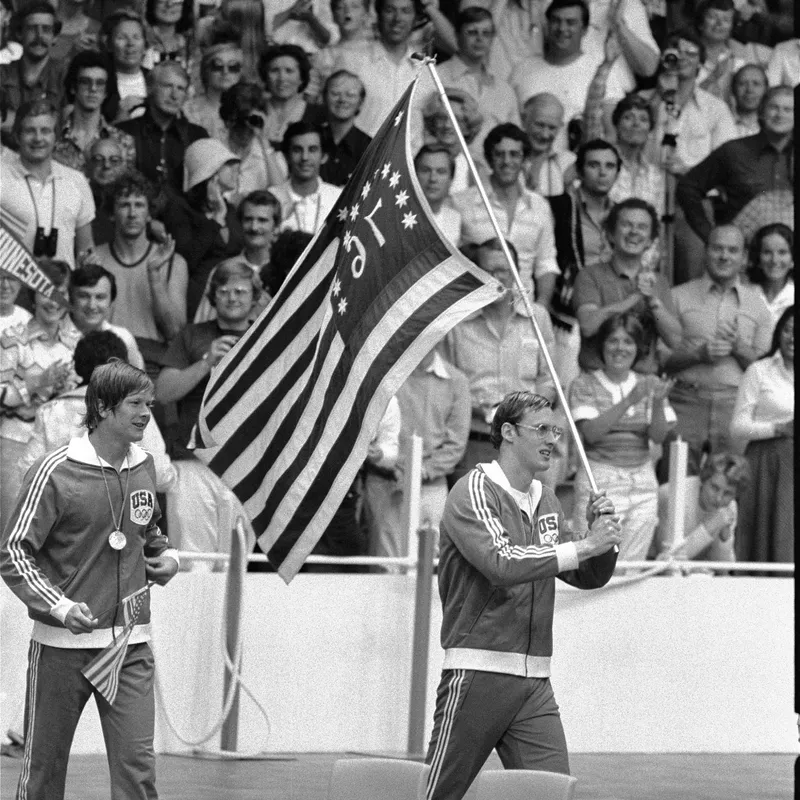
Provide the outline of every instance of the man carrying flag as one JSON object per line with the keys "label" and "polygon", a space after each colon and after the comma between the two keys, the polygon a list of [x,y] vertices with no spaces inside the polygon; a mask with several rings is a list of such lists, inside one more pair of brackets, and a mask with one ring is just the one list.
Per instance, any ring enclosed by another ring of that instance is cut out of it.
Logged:
{"label": "man carrying flag", "polygon": [[421,359],[454,325],[496,298],[502,286],[455,250],[439,233],[412,167],[408,128],[416,80],[387,117],[325,222],[268,307],[211,375],[200,417],[199,434],[204,445],[219,444],[209,464],[241,499],[264,551],[287,583],[292,579],[324,531],[352,483],[388,402]]}
{"label": "man carrying flag", "polygon": [[30,645],[25,714],[25,746],[17,798],[63,798],[68,757],[73,735],[86,702],[95,693],[111,771],[112,798],[155,798],[153,655],[148,645],[150,613],[148,581],[165,585],[178,570],[178,556],[159,529],[153,458],[138,447],[149,419],[155,388],[145,373],[117,359],[94,369],[86,394],[86,434],[39,459],[28,472],[0,546],[0,575],[27,606],[34,623]]}

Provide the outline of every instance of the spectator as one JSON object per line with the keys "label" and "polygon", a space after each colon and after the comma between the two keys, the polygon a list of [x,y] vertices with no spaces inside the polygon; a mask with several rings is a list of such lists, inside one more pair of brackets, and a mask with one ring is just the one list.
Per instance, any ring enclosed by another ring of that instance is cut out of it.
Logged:
{"label": "spectator", "polygon": [[[26,327],[5,331],[0,349],[0,399],[2,411],[0,415],[0,527],[5,530],[23,475],[19,469],[18,462],[31,435],[36,408],[62,390],[71,388],[76,382],[71,371],[72,348],[65,344],[61,335],[66,308],[37,292],[34,299],[34,314]],[[40,268],[57,288],[65,287],[69,276],[69,267],[64,261],[47,261],[40,262]]]}
{"label": "spectator", "polygon": [[[499,80],[508,81],[514,67],[523,60],[533,57],[541,58],[544,51],[543,35],[546,28],[544,3],[531,4],[520,0],[492,0],[489,4],[481,3],[480,7],[487,7],[496,26],[489,57],[489,69]],[[476,7],[475,0],[469,0],[462,5],[466,7]]]}
{"label": "spectator", "polygon": [[[777,213],[780,205],[790,224],[793,217],[793,162],[794,92],[788,87],[776,87],[765,93],[760,112],[761,130],[758,134],[728,142],[716,149],[681,180],[678,186],[677,199],[684,211],[687,220],[697,235],[706,240],[712,227],[703,207],[703,197],[712,189],[724,190],[725,200],[716,207],[716,224],[738,224],[739,215],[753,220],[747,205],[754,202],[761,206],[752,232],[763,225],[783,218]],[[776,193],[772,202],[765,203],[766,195]]]}
{"label": "spectator", "polygon": [[271,249],[269,265],[261,269],[259,273],[263,287],[272,296],[276,295],[282,284],[313,238],[312,234],[294,230],[285,230],[277,235]]}
{"label": "spectator", "polygon": [[786,41],[779,42],[774,48],[767,66],[768,83],[772,87],[783,85],[795,87],[800,83],[800,38],[792,38]]}
{"label": "spectator", "polygon": [[389,113],[417,73],[418,67],[410,58],[412,52],[409,42],[417,17],[416,7],[413,0],[375,0],[375,10],[378,20],[379,40],[362,42],[359,46],[339,53],[332,66],[332,70],[345,69],[359,76],[366,89],[366,97],[360,113],[359,125],[369,136],[374,136]]}
{"label": "spectator", "polygon": [[[596,337],[601,366],[576,378],[570,388],[570,408],[584,444],[594,478],[607,493],[620,517],[622,533],[619,560],[646,560],[653,537],[657,520],[658,485],[650,454],[650,443],[661,444],[675,423],[675,415],[667,400],[670,384],[652,375],[637,375],[632,369],[635,362],[646,356],[649,338],[637,314],[629,311],[608,315],[599,327]],[[592,492],[586,471],[580,468],[575,479],[575,509],[583,509]]]}
{"label": "spectator", "polygon": [[96,264],[88,264],[75,270],[70,276],[69,287],[70,313],[63,319],[63,327],[60,335],[72,352],[80,338],[91,331],[100,330],[114,332],[124,343],[128,353],[127,361],[132,365],[144,371],[144,361],[133,336],[126,328],[110,323],[109,320],[117,293],[116,281],[113,275],[101,266]]}
{"label": "spectator", "polygon": [[794,382],[794,305],[786,309],[777,323],[768,355],[750,365],[741,379],[731,422],[731,437],[748,442],[745,452],[754,477],[751,486],[741,499],[736,548],[737,558],[742,561],[794,562],[794,416],[795,399]]}
{"label": "spectator", "polygon": [[99,246],[97,253],[99,263],[115,277],[118,298],[109,320],[133,333],[145,361],[145,368],[152,380],[157,377],[168,344],[186,324],[186,295],[188,279],[186,262],[175,250],[174,240],[168,236],[163,244],[156,244],[148,238],[147,229],[155,193],[148,181],[137,173],[131,173],[118,180],[113,189],[114,215],[114,238],[109,244]]}
{"label": "spectator", "polygon": [[210,136],[224,142],[227,135],[225,125],[220,116],[220,101],[223,93],[242,80],[243,58],[240,36],[236,30],[228,28],[219,32],[202,51],[199,73],[203,91],[197,91],[184,105],[184,114],[189,121],[207,130]]}
{"label": "spectator", "polygon": [[260,86],[250,81],[241,81],[223,92],[220,103],[219,113],[225,127],[225,134],[219,139],[240,159],[239,182],[235,194],[228,199],[234,201],[250,192],[281,182],[287,177],[283,159],[273,149],[265,133],[266,98]]}
{"label": "spectator", "polygon": [[[689,444],[689,474],[697,474],[704,445],[714,452],[730,449],[729,429],[738,387],[745,369],[768,348],[773,324],[769,309],[759,290],[742,282],[740,276],[745,260],[744,238],[736,226],[726,225],[712,229],[706,250],[706,273],[703,277],[674,288],[672,294],[682,329],[682,341],[668,356],[665,366],[667,373],[677,379],[669,397],[678,419],[676,433]],[[660,467],[668,475],[665,458]]]}
{"label": "spectator", "polygon": [[271,4],[268,12],[274,14],[268,24],[271,32],[271,40],[278,44],[290,44],[312,55],[327,45],[337,36],[337,30],[332,16],[330,3],[326,0],[281,0],[281,2]]}
{"label": "spectator", "polygon": [[176,62],[167,61],[156,65],[147,76],[148,95],[144,115],[119,123],[119,128],[133,137],[136,147],[136,168],[157,185],[180,195],[182,188],[184,154],[188,147],[197,140],[208,136],[205,129],[191,123],[182,116],[181,109],[187,95],[189,80],[186,71]]}
{"label": "spectator", "polygon": [[95,219],[91,222],[93,238],[96,245],[108,243],[113,237],[113,186],[126,170],[126,163],[122,146],[113,138],[99,138],[88,149],[86,165],[90,188],[95,205]]}
{"label": "spectator", "polygon": [[223,26],[230,25],[237,29],[241,35],[241,44],[244,57],[242,75],[245,80],[257,80],[259,73],[259,61],[267,39],[265,6],[260,0],[222,0],[212,26],[211,41],[214,37],[214,32]]}
{"label": "spectator", "polygon": [[[469,382],[472,412],[468,442],[464,455],[452,477],[453,482],[478,463],[490,460],[493,450],[490,438],[491,419],[498,404],[513,387],[533,392],[552,402],[555,397],[555,387],[525,308],[519,298],[513,276],[502,251],[501,244],[497,238],[484,241],[477,249],[476,261],[481,268],[495,277],[506,289],[495,301],[453,328],[448,335],[444,349],[449,361],[466,375]],[[548,349],[553,347],[553,333],[548,314],[539,303],[533,303],[533,312]],[[516,251],[512,243],[509,247],[516,261]]]}
{"label": "spectator", "polygon": [[15,303],[22,286],[21,280],[0,268],[0,338],[4,335],[6,331],[13,330],[26,326],[31,317],[30,312]]}
{"label": "spectator", "polygon": [[322,148],[322,131],[316,124],[305,122],[294,122],[287,128],[282,145],[282,150],[288,165],[289,179],[284,183],[271,187],[271,191],[281,204],[281,230],[297,230],[314,234],[319,230],[338,199],[341,189],[323,181],[319,178],[320,167],[327,158]]}
{"label": "spectator", "polygon": [[50,56],[63,64],[67,64],[72,57],[85,50],[97,50],[99,43],[100,22],[85,13],[87,4],[86,0],[58,0],[56,7],[57,18],[61,25],[61,29],[56,38]]}
{"label": "spectator", "polygon": [[[264,190],[252,192],[242,200],[237,210],[237,215],[241,224],[244,244],[242,252],[233,258],[222,262],[220,266],[234,262],[246,265],[260,278],[262,290],[252,312],[253,320],[264,309],[277,289],[271,269],[270,256],[273,243],[280,225],[280,204],[271,192]],[[194,318],[195,323],[216,319],[216,311],[209,298],[209,293],[216,269],[210,273],[207,285]]]}
{"label": "spectator", "polygon": [[479,152],[489,131],[500,124],[509,122],[519,125],[521,121],[516,95],[508,82],[494,74],[490,67],[490,54],[495,36],[495,24],[491,13],[485,8],[471,5],[459,11],[455,26],[458,44],[458,52],[436,69],[444,86],[460,89],[474,98],[483,121],[482,126],[475,139],[475,147]]}
{"label": "spectator", "polygon": [[303,94],[309,82],[311,68],[309,58],[300,46],[293,44],[283,44],[267,48],[262,55],[259,65],[259,74],[269,98],[266,104],[264,135],[274,149],[279,149],[287,129],[291,124],[305,119],[308,106]]}
{"label": "spectator", "polygon": [[168,508],[168,523],[172,539],[180,549],[204,552],[230,552],[230,536],[238,518],[246,519],[238,501],[232,493],[220,480],[194,453],[193,431],[198,419],[202,399],[210,374],[249,327],[253,308],[258,299],[259,287],[258,277],[246,265],[230,263],[216,269],[208,297],[217,310],[217,320],[187,325],[170,344],[164,359],[164,367],[156,383],[156,400],[161,403],[178,402],[178,425],[170,443],[170,452],[179,477]]}
{"label": "spectator", "polygon": [[18,38],[23,49],[21,58],[11,64],[0,66],[0,89],[5,99],[6,117],[2,127],[12,130],[15,120],[15,113],[25,104],[45,101],[58,109],[61,104],[64,65],[52,57],[52,49],[62,25],[57,19],[54,7],[44,0],[34,0],[18,8],[13,18],[11,26],[13,38]]}
{"label": "spectator", "polygon": [[224,197],[237,189],[239,158],[215,139],[205,138],[193,142],[186,150],[183,187],[186,197],[177,198],[164,209],[162,216],[167,230],[175,239],[177,252],[186,260],[189,277],[187,296],[187,319],[192,319],[199,303],[211,270],[220,262],[241,252],[244,243],[240,224],[235,209]]}
{"label": "spectator", "polygon": [[369,460],[365,463],[365,511],[368,522],[371,554],[387,557],[407,557],[411,555],[413,545],[402,525],[403,476],[410,468],[409,459],[412,435],[422,438],[422,484],[420,492],[420,527],[430,527],[437,531],[447,497],[447,477],[460,461],[466,447],[470,418],[469,384],[465,375],[450,364],[435,350],[431,350],[408,377],[396,395],[400,410],[399,457],[394,469],[381,468]]}
{"label": "spectator", "polygon": [[751,242],[749,256],[749,268],[747,274],[750,282],[760,287],[775,322],[779,320],[786,308],[794,305],[794,282],[793,277],[794,257],[793,230],[782,223],[774,223],[758,229]]}
{"label": "spectator", "polygon": [[[588,89],[602,56],[591,55],[582,51],[582,43],[589,26],[589,8],[585,0],[556,0],[547,7],[547,37],[544,56],[528,58],[518,63],[509,81],[516,92],[520,107],[532,96],[544,92],[549,92],[557,96],[562,103],[567,124],[581,116],[586,104]],[[635,86],[632,76],[623,69],[623,61],[618,59],[608,78],[607,87],[607,100],[620,99]],[[567,131],[563,129],[553,143],[553,150],[560,151],[568,149]]]}
{"label": "spectator", "polygon": [[82,174],[53,160],[58,112],[49,101],[35,101],[21,106],[16,115],[14,131],[19,143],[19,157],[4,158],[2,179],[3,188],[0,206],[4,213],[19,221],[23,244],[37,257],[48,257],[67,262],[71,267],[94,246],[91,224],[95,216],[95,205],[88,182]]}
{"label": "spectator", "polygon": [[578,363],[582,370],[595,370],[602,367],[602,355],[599,331],[606,318],[630,311],[638,316],[643,329],[635,368],[636,372],[653,373],[657,371],[655,348],[658,337],[669,347],[677,347],[681,340],[681,327],[666,279],[646,262],[645,255],[651,246],[657,227],[657,217],[652,206],[637,198],[630,198],[615,206],[606,219],[606,229],[612,249],[610,261],[583,269],[575,280],[573,303],[581,332],[581,345]]}
{"label": "spectator", "polygon": [[[549,305],[559,270],[557,265],[552,216],[546,200],[523,186],[521,176],[524,160],[530,153],[530,144],[525,133],[515,125],[507,123],[493,129],[484,142],[484,154],[492,172],[486,190],[501,229],[505,232],[505,238],[513,244],[519,254],[519,270],[526,289],[531,290],[535,287],[535,298],[545,308]],[[496,236],[477,187],[471,187],[453,198],[462,216],[462,243],[475,246]],[[510,385],[500,392],[497,401],[514,386]]]}
{"label": "spectator", "polygon": [[575,155],[570,151],[553,151],[553,143],[564,125],[564,107],[558,98],[546,91],[529,97],[523,107],[523,127],[528,136],[531,148],[531,153],[524,165],[525,184],[528,189],[533,190],[546,197],[556,196],[564,193],[568,185],[565,179],[565,172],[575,161]]}
{"label": "spectator", "polygon": [[461,216],[452,203],[450,196],[450,190],[455,172],[455,162],[450,150],[442,145],[422,145],[414,160],[416,175],[423,193],[431,209],[433,218],[446,239],[455,247],[459,247],[460,243]]}
{"label": "spectator", "polygon": [[763,67],[755,64],[746,64],[737,70],[733,77],[731,89],[733,112],[738,138],[759,134],[760,125],[758,112],[768,87],[768,80]]}
{"label": "spectator", "polygon": [[[728,453],[717,453],[708,457],[701,468],[699,476],[687,476],[683,485],[684,497],[683,541],[681,546],[671,554],[676,560],[721,561],[736,561],[734,543],[738,517],[738,502],[750,484],[750,471],[746,458]],[[658,523],[655,540],[657,559],[664,560],[675,545],[667,528],[670,483],[659,487],[658,500],[659,504]]]}
{"label": "spectator", "polygon": [[109,66],[105,56],[96,51],[86,50],[77,54],[70,63],[65,78],[65,96],[72,109],[63,117],[53,155],[54,160],[82,172],[87,172],[87,156],[92,145],[98,140],[111,139],[118,143],[126,164],[133,164],[136,155],[135,144],[132,137],[109,124],[102,114],[101,108],[108,95],[117,92],[113,85],[114,75]]}
{"label": "spectator", "polygon": [[105,103],[104,114],[114,124],[143,114],[147,93],[147,71],[142,67],[146,48],[146,34],[144,21],[133,9],[124,7],[110,13],[103,21],[101,31],[101,41],[106,52],[110,54],[117,94],[110,93]]}
{"label": "spectator", "polygon": [[[63,392],[56,397],[37,408],[31,437],[19,462],[19,472],[23,475],[38,458],[68,443],[70,439],[81,435],[86,411],[86,391],[93,370],[114,357],[127,362],[127,350],[122,340],[111,331],[95,331],[89,333],[77,342],[73,359],[74,370],[80,382],[75,388]],[[166,445],[152,415],[144,430],[141,447],[153,456],[156,474],[156,489],[161,492],[167,492],[176,481],[176,472],[166,452]]]}
{"label": "spectator", "polygon": [[734,0],[701,0],[696,7],[695,24],[705,49],[705,58],[698,76],[698,86],[726,102],[730,102],[731,86],[734,73],[746,64],[766,65],[772,52],[769,47],[752,43],[744,44],[731,38],[734,25],[735,8]]}
{"label": "spectator", "polygon": [[321,180],[336,186],[344,186],[350,178],[362,156],[373,139],[355,124],[366,95],[366,91],[359,77],[345,70],[337,70],[326,80],[322,95],[324,110],[324,118],[321,124],[323,131],[324,143],[323,148],[328,156],[320,171]]}
{"label": "spectator", "polygon": [[149,70],[158,63],[169,61],[177,62],[188,72],[190,68],[190,59],[192,47],[191,34],[193,27],[193,0],[147,0],[145,18],[148,25],[148,46],[143,64]]}
{"label": "spectator", "polygon": [[[462,192],[474,183],[466,157],[462,150],[457,132],[438,92],[433,92],[424,103],[422,110],[424,141],[428,144],[444,146],[449,150],[454,161],[453,194]],[[463,90],[455,88],[445,88],[445,92],[457,123],[480,174],[488,177],[488,172],[483,153],[477,153],[473,151],[482,123],[482,117],[474,98]]]}

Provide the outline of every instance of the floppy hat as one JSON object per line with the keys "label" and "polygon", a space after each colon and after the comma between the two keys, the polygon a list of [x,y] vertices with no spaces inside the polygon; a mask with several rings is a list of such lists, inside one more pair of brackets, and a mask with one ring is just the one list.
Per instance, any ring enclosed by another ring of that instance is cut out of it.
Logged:
{"label": "floppy hat", "polygon": [[216,174],[222,166],[232,161],[238,162],[242,160],[217,140],[212,138],[204,138],[195,141],[187,147],[184,157],[183,174],[183,191],[185,192]]}

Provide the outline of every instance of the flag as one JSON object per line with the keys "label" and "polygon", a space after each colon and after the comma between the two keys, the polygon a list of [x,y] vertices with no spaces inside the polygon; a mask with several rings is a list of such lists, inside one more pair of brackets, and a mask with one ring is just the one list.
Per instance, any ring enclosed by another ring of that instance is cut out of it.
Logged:
{"label": "flag", "polygon": [[455,324],[497,298],[502,286],[459,253],[438,231],[413,169],[409,138],[409,112],[417,81],[413,82],[379,130],[324,224],[291,271],[275,298],[211,375],[205,394],[198,427],[202,443],[220,445],[208,464],[240,498],[264,552],[288,584],[326,529],[355,477],[389,401],[422,358]]}
{"label": "flag", "polygon": [[24,284],[45,297],[54,301],[63,307],[68,307],[68,301],[44,273],[40,269],[31,253],[20,241],[18,237],[7,227],[5,219],[0,224],[0,269],[18,279]]}
{"label": "flag", "polygon": [[123,611],[123,629],[120,635],[116,637],[114,641],[100,652],[82,671],[84,676],[111,705],[114,704],[119,686],[119,676],[125,656],[129,639],[136,624],[150,586],[146,586],[123,599],[122,603]]}

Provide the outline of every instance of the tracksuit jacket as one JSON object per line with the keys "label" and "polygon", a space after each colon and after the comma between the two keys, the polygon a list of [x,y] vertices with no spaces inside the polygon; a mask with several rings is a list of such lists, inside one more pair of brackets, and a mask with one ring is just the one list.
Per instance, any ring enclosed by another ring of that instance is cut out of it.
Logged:
{"label": "tracksuit jacket", "polygon": [[565,518],[559,502],[552,491],[534,479],[524,505],[533,510],[532,518],[521,508],[499,464],[480,464],[459,480],[450,493],[440,527],[439,590],[443,608],[441,643],[445,651],[444,668],[476,670],[539,678],[549,677],[552,651],[552,626],[556,576],[577,588],[599,588],[607,583],[614,571],[617,556],[613,549],[579,564],[575,545],[565,527]]}

